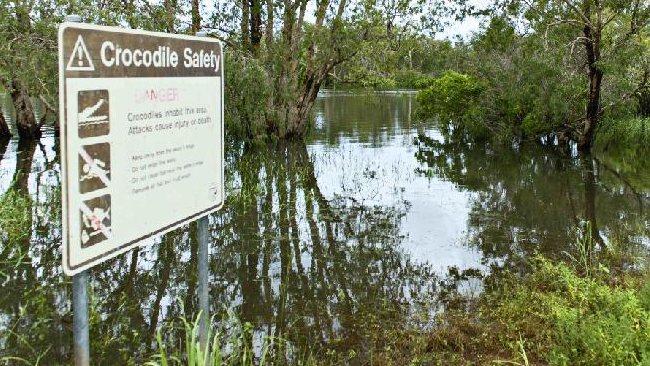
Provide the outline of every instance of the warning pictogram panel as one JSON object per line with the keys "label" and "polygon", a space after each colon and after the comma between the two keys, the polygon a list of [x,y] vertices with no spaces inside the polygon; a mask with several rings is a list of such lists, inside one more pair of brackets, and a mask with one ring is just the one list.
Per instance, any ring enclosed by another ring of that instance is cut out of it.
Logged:
{"label": "warning pictogram panel", "polygon": [[110,172],[111,166],[110,151],[110,147],[109,143],[97,143],[99,144],[87,145],[82,146],[79,151],[79,189],[82,194],[91,192],[108,187],[110,184]]}
{"label": "warning pictogram panel", "polygon": [[80,221],[81,234],[80,232],[81,247],[83,248],[98,244],[106,240],[111,238],[112,234],[111,223],[111,198],[109,194],[88,200],[82,202],[80,209]]}
{"label": "warning pictogram panel", "polygon": [[78,132],[80,138],[94,137],[106,135],[110,132],[109,115],[109,95],[108,90],[84,90],[78,92]]}

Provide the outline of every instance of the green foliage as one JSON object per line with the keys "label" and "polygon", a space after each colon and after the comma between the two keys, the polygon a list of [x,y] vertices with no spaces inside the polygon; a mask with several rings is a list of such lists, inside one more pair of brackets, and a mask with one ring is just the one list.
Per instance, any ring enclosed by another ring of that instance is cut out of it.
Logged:
{"label": "green foliage", "polygon": [[31,227],[31,209],[32,205],[30,197],[21,193],[14,189],[10,189],[0,197],[0,238],[3,243],[11,244],[16,243],[30,236]]}
{"label": "green foliage", "polygon": [[592,277],[582,277],[572,268],[562,263],[554,263],[546,259],[537,258],[532,273],[521,282],[513,278],[497,292],[488,296],[485,308],[492,322],[502,329],[501,340],[513,346],[520,334],[532,347],[529,352],[552,365],[639,364],[650,361],[650,308],[646,307],[643,292],[637,289],[613,286],[602,280]]}
{"label": "green foliage", "polygon": [[418,93],[417,99],[422,105],[421,113],[426,117],[441,116],[448,116],[452,118],[461,118],[468,115],[468,110],[481,94],[484,88],[478,80],[471,76],[452,71],[448,71],[440,77],[433,80],[430,87]]}
{"label": "green foliage", "polygon": [[[453,117],[440,115],[433,103],[441,102],[430,95],[421,102],[422,116],[428,117],[434,112],[442,118],[442,122],[453,127],[463,126],[462,132],[473,139],[487,138],[508,143],[530,140],[565,143],[579,140],[582,132],[588,91],[585,73],[584,45],[578,35],[582,30],[563,22],[549,21],[564,17],[566,9],[554,1],[548,2],[548,8],[537,3],[525,4],[514,0],[511,7],[491,17],[482,30],[474,35],[470,42],[439,49],[443,62],[435,72],[450,70],[481,80],[482,92],[472,100],[472,106],[459,116],[463,104],[458,104]],[[610,48],[610,52],[597,65],[606,75],[603,80],[600,104],[603,109],[604,126],[596,131],[596,145],[609,144],[624,134],[623,140],[635,140],[635,146],[639,147],[639,119],[648,111],[648,55],[650,48],[646,31],[641,31],[639,37],[624,37],[626,23],[612,22],[608,24],[602,47]],[[532,22],[522,32],[515,26],[518,18],[510,17],[511,12],[517,14],[530,6],[536,10],[524,14]],[[556,13],[546,13],[552,7]],[[649,13],[646,6],[641,13]],[[612,49],[612,44],[617,44],[618,48]],[[616,13],[611,16],[627,16]],[[614,138],[607,136],[609,130]],[[599,134],[606,135],[598,139]]]}
{"label": "green foliage", "polygon": [[271,87],[268,82],[269,77],[259,59],[244,57],[238,53],[227,51],[225,61],[225,77],[228,81],[225,85],[225,121],[225,127],[229,135],[251,139],[259,139],[265,136],[266,132],[267,108],[267,102],[271,92]]}
{"label": "green foliage", "polygon": [[56,49],[56,28],[62,20],[61,10],[55,2],[44,1],[30,2],[23,1],[19,2],[0,0],[0,85],[7,88],[12,79],[17,78],[36,96],[42,95],[53,104],[57,98],[56,90],[58,81],[56,77],[57,56]]}
{"label": "green foliage", "polygon": [[376,75],[365,75],[357,80],[355,83],[363,88],[369,88],[377,90],[387,90],[394,89],[398,86],[396,82],[393,78]]}
{"label": "green foliage", "polygon": [[448,121],[456,127],[469,133],[475,137],[481,137],[485,134],[485,130],[478,117],[479,113],[476,104],[478,99],[482,94],[485,89],[484,84],[479,80],[471,76],[451,71],[445,73],[440,77],[433,80],[428,88],[419,92],[417,96],[417,100],[419,104],[418,114],[424,118],[430,118],[437,117],[443,121]]}
{"label": "green foliage", "polygon": [[598,131],[596,138],[596,145],[599,149],[606,150],[610,148],[619,149],[625,149],[646,150],[650,148],[650,118],[637,117],[631,116],[626,118],[612,119],[608,119],[604,120]]}
{"label": "green foliage", "polygon": [[414,70],[401,70],[394,73],[393,78],[396,84],[399,88],[410,89],[423,89],[427,88],[433,84],[435,80],[432,76],[424,74],[418,71]]}
{"label": "green foliage", "polygon": [[596,363],[611,364],[630,364],[650,361],[650,309],[642,307],[640,296],[633,289],[612,288],[603,283],[590,278],[581,278],[564,265],[552,265],[547,262],[542,262],[539,270],[532,279],[533,284],[540,286],[546,283],[551,284],[542,300],[551,311],[553,324],[558,336],[549,358],[550,362],[554,364],[588,365]]}

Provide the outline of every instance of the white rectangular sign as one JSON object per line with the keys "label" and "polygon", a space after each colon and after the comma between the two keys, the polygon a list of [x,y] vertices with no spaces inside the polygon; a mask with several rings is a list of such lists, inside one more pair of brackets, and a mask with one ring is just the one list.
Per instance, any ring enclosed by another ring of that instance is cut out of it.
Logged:
{"label": "white rectangular sign", "polygon": [[164,233],[221,208],[224,199],[223,116],[223,52],[221,43],[211,38],[167,34],[75,23],[63,23],[59,29],[59,76],[63,225],[63,267],[66,274],[73,275],[146,242],[147,238]]}

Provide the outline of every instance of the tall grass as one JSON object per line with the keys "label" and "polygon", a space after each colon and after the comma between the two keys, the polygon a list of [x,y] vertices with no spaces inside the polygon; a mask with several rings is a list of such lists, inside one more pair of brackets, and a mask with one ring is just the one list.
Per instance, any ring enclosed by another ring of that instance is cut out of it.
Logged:
{"label": "tall grass", "polygon": [[29,196],[20,193],[14,189],[8,189],[0,198],[0,241],[4,243],[10,243],[19,241],[28,236],[30,232],[31,214],[31,200]]}
{"label": "tall grass", "polygon": [[0,198],[0,249],[5,255],[0,260],[0,281],[10,273],[16,270],[27,259],[28,247],[20,244],[29,238],[31,229],[32,202],[30,197],[20,193],[14,189],[8,189]]}
{"label": "tall grass", "polygon": [[[226,326],[219,328],[211,324],[207,337],[208,341],[204,349],[199,340],[199,327],[200,313],[193,322],[184,317],[180,318],[182,326],[182,339],[175,338],[175,329],[173,324],[158,329],[156,338],[158,346],[158,351],[146,365],[151,366],[228,366],[232,365],[247,366],[276,364],[281,365],[290,364],[307,366],[317,364],[312,357],[296,357],[299,353],[292,349],[288,341],[272,337],[266,337],[260,347],[261,351],[255,352],[252,344],[252,326],[247,323],[241,324],[234,314],[230,313],[223,323],[231,325],[229,331]],[[165,329],[170,332],[165,336]]]}

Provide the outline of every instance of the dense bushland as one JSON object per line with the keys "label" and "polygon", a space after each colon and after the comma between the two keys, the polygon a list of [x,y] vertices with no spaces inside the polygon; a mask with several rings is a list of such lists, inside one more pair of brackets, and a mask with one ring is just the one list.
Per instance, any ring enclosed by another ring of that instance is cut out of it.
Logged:
{"label": "dense bushland", "polygon": [[[561,21],[551,25],[549,17],[572,17],[573,11],[565,9],[552,14],[542,14],[544,10],[524,14],[530,20],[523,30],[517,30],[507,10],[505,15],[492,18],[484,30],[474,36],[468,44],[461,63],[448,67],[456,72],[438,77],[429,88],[419,94],[423,117],[439,117],[440,121],[460,129],[471,139],[489,138],[509,143],[532,140],[561,145],[574,141],[582,152],[590,151],[594,142],[611,144],[617,141],[632,143],[636,147],[647,147],[648,141],[636,126],[643,126],[647,123],[649,62],[648,23],[650,11],[647,7],[631,1],[629,5],[639,13],[629,13],[620,8],[621,14],[611,14],[610,21],[619,16],[632,24],[597,25],[604,33],[592,36],[586,35]],[[462,75],[481,87],[479,93],[471,93],[471,109],[464,98],[458,101],[459,92],[454,84]],[[601,43],[606,52],[598,61],[591,55],[593,43]],[[597,13],[584,15],[586,20],[596,23]],[[445,108],[435,106],[444,100]]]}

